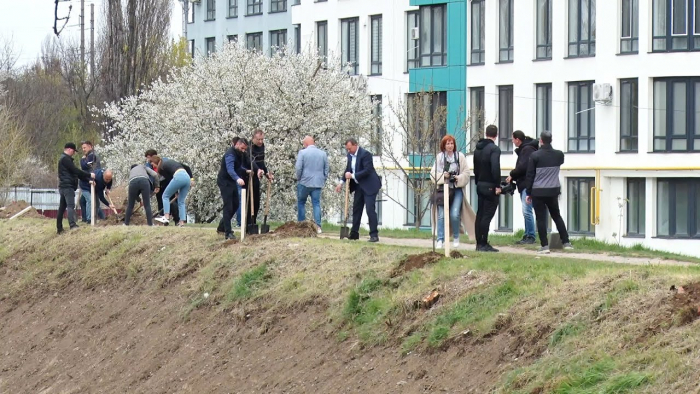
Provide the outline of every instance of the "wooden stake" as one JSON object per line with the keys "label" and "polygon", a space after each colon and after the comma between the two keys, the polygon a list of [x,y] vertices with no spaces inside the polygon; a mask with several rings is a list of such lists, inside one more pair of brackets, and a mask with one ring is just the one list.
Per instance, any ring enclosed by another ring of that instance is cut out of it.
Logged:
{"label": "wooden stake", "polygon": [[446,181],[443,186],[444,188],[444,204],[443,202],[444,210],[443,214],[444,220],[444,232],[445,236],[444,242],[445,256],[450,258],[450,241],[451,237],[450,232],[450,223],[449,212],[450,208],[449,193],[449,184],[446,179]]}
{"label": "wooden stake", "polygon": [[246,201],[246,195],[247,191],[246,188],[242,188],[241,193],[241,201],[239,201],[239,203],[241,207],[241,226],[240,237],[241,241],[243,241],[245,237],[246,231],[246,225],[247,227],[246,218],[247,218],[246,211],[247,206]]}
{"label": "wooden stake", "polygon": [[96,218],[95,205],[96,207],[95,198],[95,184],[93,180],[91,183],[91,208],[90,206],[91,214],[91,226],[95,226]]}
{"label": "wooden stake", "polygon": [[12,220],[20,216],[29,211],[32,207],[33,206],[28,206],[21,211],[9,218],[9,220]]}

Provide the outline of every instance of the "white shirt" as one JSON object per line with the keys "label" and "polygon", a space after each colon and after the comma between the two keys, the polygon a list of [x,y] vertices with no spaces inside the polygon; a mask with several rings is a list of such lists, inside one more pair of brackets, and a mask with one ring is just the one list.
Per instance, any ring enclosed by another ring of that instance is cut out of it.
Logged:
{"label": "white shirt", "polygon": [[[352,178],[357,184],[357,181],[355,177],[355,173],[357,154],[357,150],[355,154],[350,154],[351,156],[351,164]],[[358,149],[359,151],[359,146]]]}

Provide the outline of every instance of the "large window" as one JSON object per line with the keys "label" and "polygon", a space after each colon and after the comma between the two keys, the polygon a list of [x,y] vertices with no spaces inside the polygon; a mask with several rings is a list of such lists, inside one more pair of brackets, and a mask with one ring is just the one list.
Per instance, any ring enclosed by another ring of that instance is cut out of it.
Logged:
{"label": "large window", "polygon": [[341,19],[341,41],[342,61],[342,65],[350,75],[357,75],[358,73],[359,45],[358,47],[358,30],[359,18]]}
{"label": "large window", "polygon": [[216,48],[215,46],[216,44],[215,37],[207,37],[209,38],[205,38],[206,50],[207,57],[208,56],[210,56],[215,53]]}
{"label": "large window", "polygon": [[[505,193],[499,195],[498,220],[498,231],[513,231],[513,195]],[[505,181],[505,177],[503,177],[501,181]]]}
{"label": "large window", "polygon": [[645,203],[645,178],[628,178],[627,181],[627,232],[627,236],[645,236]]}
{"label": "large window", "polygon": [[383,34],[382,30],[383,28],[382,15],[371,16],[371,66],[370,75],[382,75],[382,68]]}
{"label": "large window", "polygon": [[568,0],[569,7],[568,34],[568,57],[580,57],[595,56],[596,25],[596,0]]}
{"label": "large window", "polygon": [[447,97],[446,92],[412,93],[407,95],[407,104],[408,126],[412,132],[413,138],[407,139],[407,152],[417,154],[428,153],[432,153],[442,137],[446,134],[446,119]]}
{"label": "large window", "polygon": [[[431,227],[431,217],[429,205],[430,197],[420,195],[416,196],[412,187],[407,187],[407,216],[406,221],[408,226],[415,226],[418,217],[422,214],[422,217],[420,223],[420,227]],[[423,181],[426,185],[430,185],[429,180],[427,179]]]}
{"label": "large window", "polygon": [[700,78],[695,77],[691,78],[671,78],[655,79],[654,84],[654,151],[665,151],[669,152],[686,151],[700,151]]}
{"label": "large window", "polygon": [[485,63],[485,4],[484,0],[472,0],[471,5],[471,65],[479,65]]}
{"label": "large window", "polygon": [[696,4],[697,0],[653,0],[652,22],[653,42],[652,47],[653,51],[677,51],[700,50],[700,4]]}
{"label": "large window", "polygon": [[681,238],[698,237],[698,229],[700,225],[700,179],[696,178],[686,179],[672,178],[674,179],[658,179],[657,186],[657,236],[662,237],[674,237]]}
{"label": "large window", "polygon": [[470,153],[474,151],[477,143],[481,136],[484,130],[484,87],[473,87],[469,89],[470,95],[469,132],[470,138],[470,142],[468,145]]}
{"label": "large window", "polygon": [[234,42],[238,42],[238,35],[227,35],[227,41],[230,43]]}
{"label": "large window", "polygon": [[514,44],[513,46],[514,39],[514,0],[499,0],[499,62],[512,62],[514,59]]}
{"label": "large window", "polygon": [[470,196],[469,203],[472,208],[472,209],[476,214],[478,211],[478,196],[475,178],[476,177],[472,176],[470,178],[469,190],[470,188]]}
{"label": "large window", "polygon": [[262,32],[258,32],[256,33],[250,33],[246,34],[246,48],[250,50],[262,50]]}
{"label": "large window", "polygon": [[568,192],[567,200],[568,206],[568,219],[567,223],[569,232],[581,234],[593,234],[594,230],[590,218],[590,189],[595,186],[595,178],[567,178]]}
{"label": "large window", "polygon": [[420,20],[419,24],[420,32],[420,67],[442,66],[446,66],[447,50],[447,37],[446,6],[444,5],[422,6],[420,9]]}
{"label": "large window", "polygon": [[383,129],[382,124],[383,120],[382,115],[383,111],[382,104],[382,95],[373,95],[371,97],[373,104],[373,108],[372,112],[373,116],[374,127],[373,144],[374,152],[373,152],[375,156],[382,156],[382,149]]}
{"label": "large window", "polygon": [[270,0],[270,13],[281,12],[283,12],[287,10],[287,0]]}
{"label": "large window", "polygon": [[230,18],[234,18],[238,16],[238,0],[228,0],[228,15],[226,15]]}
{"label": "large window", "polygon": [[195,15],[195,9],[194,4],[188,4],[187,21],[188,24],[194,23]]}
{"label": "large window", "polygon": [[595,105],[592,99],[593,81],[585,81],[581,82],[569,82],[568,93],[568,152],[595,152]]}
{"label": "large window", "polygon": [[419,30],[418,26],[419,20],[419,11],[411,11],[406,13],[407,31],[407,63],[406,70],[414,69],[419,67],[419,42],[418,38]]}
{"label": "large window", "polygon": [[536,7],[536,40],[536,59],[552,59],[552,0],[537,0]]}
{"label": "large window", "polygon": [[247,0],[247,16],[257,15],[261,15],[262,13],[263,0]]}
{"label": "large window", "polygon": [[270,44],[271,54],[275,54],[279,50],[283,50],[287,42],[287,32],[286,28],[281,30],[276,30],[270,31]]}
{"label": "large window", "polygon": [[620,52],[623,53],[638,53],[639,21],[639,0],[622,0],[621,9],[621,25],[622,29],[621,33]]}
{"label": "large window", "polygon": [[502,152],[512,152],[513,148],[512,138],[513,128],[513,88],[512,84],[507,86],[498,86],[498,92],[499,112],[498,116],[499,142],[499,146]]}
{"label": "large window", "polygon": [[321,21],[316,23],[316,40],[318,51],[319,56],[326,60],[328,55],[328,26],[327,21]]}
{"label": "large window", "polygon": [[193,39],[189,40],[188,41],[188,50],[191,55],[192,58],[194,58],[195,54],[195,40]]}
{"label": "large window", "polygon": [[552,131],[552,84],[536,84],[536,136],[539,137],[543,131]]}
{"label": "large window", "polygon": [[300,24],[296,24],[294,25],[295,43],[295,53],[300,54],[301,52],[301,26]]}
{"label": "large window", "polygon": [[631,152],[636,152],[638,149],[638,84],[637,79],[625,79],[620,81],[620,151]]}
{"label": "large window", "polygon": [[206,0],[206,8],[207,16],[206,20],[208,21],[215,20],[216,14],[216,0]]}

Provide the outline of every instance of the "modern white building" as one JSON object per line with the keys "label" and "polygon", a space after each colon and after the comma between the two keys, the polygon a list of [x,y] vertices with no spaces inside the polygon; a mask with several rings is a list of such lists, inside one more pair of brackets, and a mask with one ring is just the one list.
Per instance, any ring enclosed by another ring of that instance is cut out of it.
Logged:
{"label": "modern white building", "polygon": [[[498,124],[501,141],[503,176],[514,166],[516,157],[510,139],[512,131],[518,129],[535,138],[543,129],[553,131],[554,147],[565,151],[566,159],[561,177],[562,189],[561,204],[562,214],[570,233],[628,245],[641,243],[654,249],[700,255],[700,77],[696,65],[700,58],[700,5],[693,0],[470,0],[468,23],[468,100],[471,113],[484,113],[483,122]],[[524,227],[517,193],[514,204],[502,204],[492,229],[510,232]]]}

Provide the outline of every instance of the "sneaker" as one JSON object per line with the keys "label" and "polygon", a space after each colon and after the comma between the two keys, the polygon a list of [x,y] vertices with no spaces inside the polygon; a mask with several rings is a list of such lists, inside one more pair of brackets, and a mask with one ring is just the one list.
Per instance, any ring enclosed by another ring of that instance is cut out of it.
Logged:
{"label": "sneaker", "polygon": [[318,227],[317,230],[317,234],[321,234],[322,232],[322,231],[321,227]]}
{"label": "sneaker", "polygon": [[77,225],[72,225],[74,226],[70,226],[70,230],[75,230],[79,229],[79,226]]}
{"label": "sneaker", "polygon": [[182,228],[186,227],[185,226],[185,223],[183,222],[178,222],[176,226]]}
{"label": "sneaker", "polygon": [[234,234],[233,233],[229,233],[225,235],[225,240],[235,240],[236,238]]}
{"label": "sneaker", "polygon": [[570,242],[568,242],[563,244],[563,248],[566,250],[573,250],[574,248]]}
{"label": "sneaker", "polygon": [[550,254],[550,250],[549,246],[545,246],[538,249],[537,254]]}
{"label": "sneaker", "polygon": [[154,219],[155,220],[161,223],[166,226],[169,224],[169,220],[162,216]]}
{"label": "sneaker", "polygon": [[499,250],[493,247],[489,244],[483,245],[481,251],[486,252],[499,252]]}
{"label": "sneaker", "polygon": [[452,248],[456,248],[459,247],[460,244],[459,239],[460,238],[454,238],[452,246],[454,247]]}
{"label": "sneaker", "polygon": [[443,247],[443,241],[438,240],[436,243],[436,249],[442,249]]}

